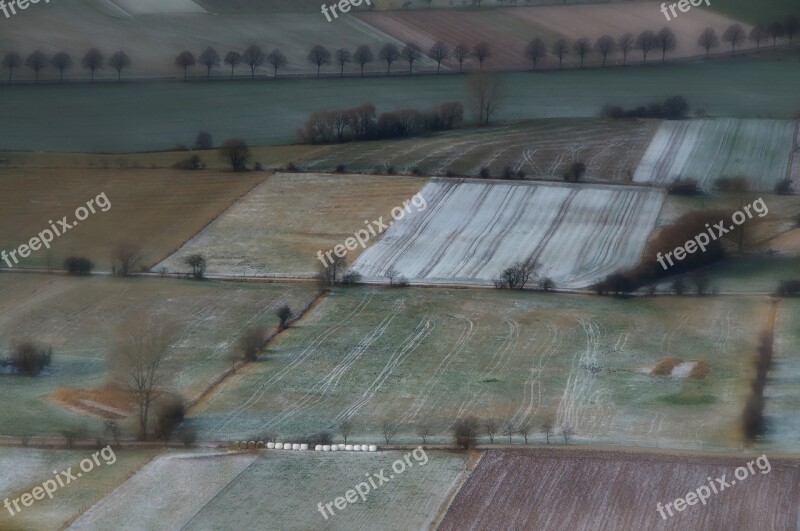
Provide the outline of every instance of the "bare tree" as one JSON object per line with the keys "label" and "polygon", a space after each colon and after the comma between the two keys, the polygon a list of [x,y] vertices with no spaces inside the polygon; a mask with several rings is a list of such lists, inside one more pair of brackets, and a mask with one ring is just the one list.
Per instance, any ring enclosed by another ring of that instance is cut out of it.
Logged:
{"label": "bare tree", "polygon": [[322,65],[330,64],[331,60],[331,53],[323,46],[319,45],[315,45],[308,54],[307,58],[309,62],[317,67],[317,77],[320,77],[320,70]]}
{"label": "bare tree", "polygon": [[211,70],[215,67],[220,66],[220,57],[216,50],[213,47],[209,46],[200,54],[198,62],[203,65],[207,68],[207,79],[209,79]]}
{"label": "bare tree", "polygon": [[47,58],[42,52],[37,50],[31,53],[27,58],[25,62],[26,67],[34,71],[35,73],[35,82],[38,82],[38,76],[40,71],[45,68],[48,62]]}
{"label": "bare tree", "polygon": [[256,69],[263,65],[266,60],[266,56],[260,47],[256,45],[250,45],[242,55],[242,61],[251,69],[251,79],[254,79]]}
{"label": "bare tree", "polygon": [[569,425],[567,425],[562,427],[561,432],[564,439],[565,444],[569,444],[570,439],[571,439],[575,432],[574,428]]}
{"label": "bare tree", "polygon": [[773,41],[773,50],[777,49],[777,39],[785,37],[785,30],[784,25],[780,22],[776,21],[767,26],[766,30],[768,35]]}
{"label": "bare tree", "polygon": [[176,57],[175,64],[180,68],[184,69],[184,80],[187,80],[188,76],[188,68],[196,65],[196,60],[193,54],[189,51],[183,51]]}
{"label": "bare tree", "polygon": [[347,439],[351,434],[354,428],[353,423],[349,418],[346,418],[341,421],[338,424],[339,431],[343,438],[346,445]]}
{"label": "bare tree", "polygon": [[387,63],[387,77],[390,73],[391,64],[397,60],[400,56],[400,53],[396,46],[392,44],[385,44],[381,49],[379,53],[379,58]]}
{"label": "bare tree", "polygon": [[449,49],[447,45],[442,41],[437,41],[432,47],[429,52],[429,56],[437,62],[437,75],[440,71],[440,67],[442,62],[446,60],[449,56]]}
{"label": "bare tree", "polygon": [[643,57],[643,63],[646,63],[648,54],[656,45],[656,36],[651,30],[646,30],[639,35],[636,40],[636,48],[642,51]]}
{"label": "bare tree", "polygon": [[710,56],[710,50],[719,46],[720,42],[714,29],[712,28],[707,28],[702,32],[698,41],[698,45],[706,50],[706,57]]}
{"label": "bare tree", "polygon": [[114,273],[119,276],[128,276],[133,272],[140,262],[142,258],[141,250],[139,248],[127,243],[122,243],[115,248],[112,255],[112,269]]}
{"label": "bare tree", "polygon": [[360,65],[361,70],[361,74],[363,77],[365,65],[375,61],[371,50],[368,45],[360,45],[356,50],[354,54],[354,58],[356,62]]}
{"label": "bare tree", "polygon": [[225,64],[229,65],[231,68],[231,74],[230,78],[233,79],[234,74],[234,70],[240,63],[241,65],[242,59],[241,54],[235,51],[229,51],[226,55],[224,59]]}
{"label": "bare tree", "polygon": [[524,438],[524,442],[527,446],[528,442],[528,439],[530,434],[531,428],[530,424],[526,422],[525,422],[517,429],[517,433],[518,433]]}
{"label": "bare tree", "polygon": [[756,25],[750,32],[749,39],[757,44],[757,51],[760,51],[760,46],[762,42],[768,38],[768,32],[764,27],[760,25]]}
{"label": "bare tree", "polygon": [[499,78],[493,75],[483,72],[473,72],[469,77],[467,81],[467,90],[469,99],[473,112],[477,115],[479,125],[488,125],[491,117],[503,104],[505,97],[505,91]]}
{"label": "bare tree", "polygon": [[60,52],[55,54],[51,60],[51,65],[55,68],[59,70],[60,76],[60,81],[63,82],[64,71],[72,67],[73,61],[70,55],[64,52]]}
{"label": "bare tree", "polygon": [[260,326],[254,326],[247,329],[239,339],[239,348],[242,354],[242,358],[247,362],[251,362],[256,360],[259,352],[264,348],[265,342],[265,330]]}
{"label": "bare tree", "polygon": [[484,420],[482,424],[483,424],[484,433],[489,437],[491,443],[493,443],[494,438],[496,435],[499,429],[497,421],[493,419],[489,418]]}
{"label": "bare tree", "polygon": [[592,47],[590,41],[586,38],[580,38],[574,43],[573,48],[576,53],[580,58],[580,68],[583,68],[585,56],[591,51]]}
{"label": "bare tree", "polygon": [[656,36],[656,43],[662,52],[662,62],[665,62],[665,56],[668,51],[672,51],[676,48],[677,40],[675,34],[668,28],[662,28]]}
{"label": "bare tree", "polygon": [[163,368],[163,364],[168,355],[169,349],[176,336],[176,326],[164,316],[148,315],[137,315],[123,322],[117,329],[116,338],[112,352],[112,370],[117,380],[128,388],[135,396],[137,405],[138,437],[143,440],[147,438],[148,420],[150,409],[157,392],[158,387],[164,383],[165,376]]}
{"label": "bare tree", "polygon": [[563,64],[563,57],[569,53],[569,46],[568,42],[564,39],[559,39],[553,43],[552,51],[554,55],[559,58],[559,69],[561,69]]}
{"label": "bare tree", "polygon": [[524,52],[526,58],[532,62],[532,68],[534,72],[539,61],[547,56],[547,50],[544,41],[538,37],[536,37],[527,45]]}
{"label": "bare tree", "polygon": [[86,69],[90,70],[91,74],[91,81],[93,82],[96,71],[104,69],[104,57],[100,51],[95,48],[91,48],[84,56],[82,60],[82,66]]}
{"label": "bare tree", "polygon": [[459,73],[463,72],[463,64],[471,55],[469,50],[464,44],[458,44],[454,50],[454,56],[459,64]]}
{"label": "bare tree", "polygon": [[546,438],[546,444],[550,444],[550,439],[553,435],[553,431],[554,429],[552,421],[546,421],[541,425],[542,432]]}
{"label": "bare tree", "polygon": [[789,40],[789,46],[792,46],[793,38],[796,33],[800,30],[800,17],[794,15],[790,15],[784,20],[783,25],[784,31]]}
{"label": "bare tree", "polygon": [[276,314],[279,319],[279,328],[282,330],[286,328],[289,322],[293,315],[291,308],[287,305],[282,305],[276,312]]}
{"label": "bare tree", "polygon": [[204,278],[206,267],[206,262],[203,256],[199,254],[192,254],[184,259],[184,263],[192,268],[191,275],[194,279],[198,280],[202,280]]}
{"label": "bare tree", "polygon": [[502,431],[502,435],[508,438],[508,444],[511,444],[513,436],[517,431],[511,422],[504,424]]}
{"label": "bare tree", "polygon": [[235,138],[231,138],[224,142],[220,148],[220,156],[231,165],[233,171],[244,171],[250,156],[250,151],[248,145],[243,139]]}
{"label": "bare tree", "polygon": [[197,135],[195,141],[195,149],[200,150],[209,150],[213,148],[213,139],[212,135],[208,132],[204,131],[200,131]]}
{"label": "bare tree", "polygon": [[632,33],[626,33],[619,38],[617,42],[617,48],[623,52],[623,66],[627,66],[627,57],[630,50],[635,44],[635,39]]}
{"label": "bare tree", "polygon": [[473,53],[476,59],[478,60],[481,71],[484,62],[489,59],[492,55],[491,49],[490,45],[486,42],[482,41],[475,45],[473,49]]}
{"label": "bare tree", "polygon": [[453,425],[451,429],[453,433],[454,441],[457,446],[465,450],[468,450],[476,446],[479,432],[479,423],[477,419],[471,416],[463,419],[458,419]]}
{"label": "bare tree", "polygon": [[286,57],[280,50],[276,48],[271,51],[267,56],[267,63],[273,67],[274,77],[277,77],[277,73],[279,69],[284,67],[289,63]]}
{"label": "bare tree", "polygon": [[603,35],[596,41],[595,46],[595,50],[602,55],[603,59],[602,62],[602,66],[606,65],[607,56],[615,50],[616,44],[615,40],[611,36],[607,35]]}
{"label": "bare tree", "polygon": [[332,260],[319,264],[319,270],[316,276],[320,288],[324,291],[332,289],[339,277],[347,268],[347,262],[345,258],[340,256],[332,255]]}
{"label": "bare tree", "polygon": [[401,53],[404,58],[409,64],[409,74],[413,73],[412,72],[414,62],[422,58],[422,54],[419,46],[414,43],[407,43],[404,47]]}
{"label": "bare tree", "polygon": [[13,73],[14,69],[20,67],[22,64],[22,58],[18,53],[14,52],[9,52],[4,55],[3,61],[3,68],[7,69],[9,72],[8,82],[11,83],[13,79]]}
{"label": "bare tree", "polygon": [[109,60],[109,65],[117,72],[118,76],[118,81],[122,80],[121,79],[121,71],[131,65],[131,60],[129,56],[123,51],[118,51],[111,56]]}
{"label": "bare tree", "polygon": [[422,439],[422,443],[423,445],[427,444],[427,439],[433,435],[433,426],[427,421],[422,421],[417,425],[416,432],[418,436]]}
{"label": "bare tree", "polygon": [[344,68],[346,64],[352,62],[352,58],[351,54],[348,50],[344,48],[340,48],[335,52],[337,62],[340,66],[340,77],[342,77]]}
{"label": "bare tree", "polygon": [[727,28],[723,34],[722,39],[725,42],[730,44],[732,48],[731,55],[735,55],[736,46],[740,43],[744,41],[746,37],[746,33],[740,24],[733,24]]}
{"label": "bare tree", "polygon": [[503,289],[524,289],[531,279],[536,277],[541,266],[535,259],[531,258],[526,261],[519,261],[503,271],[500,278],[495,281],[495,287]]}
{"label": "bare tree", "polygon": [[398,422],[393,419],[386,417],[381,422],[381,431],[385,441],[387,445],[391,443],[392,438],[399,432],[401,426]]}

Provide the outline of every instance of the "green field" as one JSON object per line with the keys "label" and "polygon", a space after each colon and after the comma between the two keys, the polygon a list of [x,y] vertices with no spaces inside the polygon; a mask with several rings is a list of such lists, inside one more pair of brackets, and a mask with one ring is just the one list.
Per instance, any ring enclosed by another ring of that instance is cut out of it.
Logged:
{"label": "green field", "polygon": [[277,323],[275,312],[280,305],[286,304],[298,311],[314,298],[312,286],[197,282],[162,279],[68,278],[59,276],[19,274],[0,274],[0,352],[4,354],[11,341],[29,338],[53,347],[54,352],[52,369],[35,378],[0,374],[4,397],[16,405],[0,410],[0,435],[57,434],[61,429],[86,426],[86,437],[95,435],[102,427],[102,418],[79,413],[54,403],[50,396],[57,388],[92,389],[106,384],[109,375],[105,357],[112,347],[117,324],[138,312],[167,316],[175,320],[179,329],[179,340],[173,347],[165,364],[165,389],[194,398],[232,364],[229,355],[238,354],[237,340],[249,326],[274,327]]}
{"label": "green field", "polygon": [[795,0],[761,0],[757,1],[747,0],[716,0],[711,4],[711,9],[727,15],[733,18],[755,24],[767,25],[777,20],[781,21],[788,15],[793,15],[800,16],[800,7]]}
{"label": "green field", "polygon": [[[45,498],[22,510],[19,514],[11,516],[5,508],[0,514],[0,529],[13,531],[18,530],[57,531],[120,484],[158,452],[153,450],[117,450],[109,460],[99,456],[100,465],[79,479],[55,491],[52,499]],[[52,471],[62,471],[71,466],[74,474],[83,459],[90,457],[97,450],[91,449],[69,450],[47,450],[28,448],[0,448],[0,461],[3,467],[3,476],[0,480],[0,499],[17,498],[53,477]]]}
{"label": "green field", "polygon": [[[0,87],[0,115],[15,126],[0,131],[0,147],[4,150],[87,151],[123,152],[168,149],[178,143],[191,143],[199,129],[211,132],[217,140],[243,135],[251,144],[295,143],[295,131],[313,110],[340,108],[372,101],[380,112],[409,107],[423,109],[444,101],[464,99],[465,75],[398,76],[389,78],[291,79],[255,83],[243,81],[203,83],[159,82],[150,83],[43,85],[6,85]],[[508,95],[497,115],[498,120],[596,116],[604,104],[612,103],[632,107],[677,94],[686,95],[693,109],[702,108],[712,116],[791,118],[800,105],[795,89],[800,83],[800,70],[791,66],[798,60],[795,54],[769,58],[738,58],[733,60],[614,69],[537,73],[521,72],[502,74]],[[113,107],[113,120],[106,111]]]}
{"label": "green field", "polygon": [[[381,420],[389,417],[403,424],[399,440],[415,440],[414,427],[423,421],[435,424],[438,440],[447,440],[447,427],[459,416],[471,414],[518,426],[553,419],[557,426],[572,424],[582,440],[689,447],[704,445],[738,447],[737,431],[753,345],[766,319],[766,301],[759,298],[660,298],[631,301],[569,295],[518,294],[488,290],[363,289],[340,290],[325,300],[299,324],[273,342],[265,359],[232,377],[192,412],[192,421],[206,437],[221,438],[259,437],[276,432],[288,437],[320,430],[336,431],[337,421],[348,416],[359,426],[352,441],[379,441]],[[705,361],[712,369],[706,380],[650,376],[648,372],[662,357],[679,356],[688,362]],[[707,395],[713,400],[689,400]]]}

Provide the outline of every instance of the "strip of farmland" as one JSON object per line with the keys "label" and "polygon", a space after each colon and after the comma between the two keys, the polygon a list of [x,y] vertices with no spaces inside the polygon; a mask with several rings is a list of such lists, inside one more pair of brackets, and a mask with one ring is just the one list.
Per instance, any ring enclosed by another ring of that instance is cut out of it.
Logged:
{"label": "strip of farmland", "polygon": [[385,280],[390,268],[409,279],[431,284],[453,282],[459,283],[492,284],[503,270],[517,262],[534,258],[542,264],[541,275],[551,277],[560,288],[582,288],[618,270],[635,264],[653,227],[664,197],[659,190],[619,187],[471,183],[434,180],[421,191],[429,206],[424,212],[414,212],[391,226],[380,241],[361,254],[352,269],[371,281]]}
{"label": "strip of farmland", "polygon": [[[488,452],[456,497],[440,527],[441,531],[483,529],[550,529],[595,530],[601,520],[603,529],[795,529],[798,525],[797,507],[800,502],[797,462],[770,460],[771,470],[767,473],[754,466],[754,473],[739,481],[733,479],[735,469],[753,460],[756,456],[744,454],[737,458],[680,457],[602,452],[566,452],[548,451],[526,452]],[[724,475],[731,486],[709,498],[703,505],[696,503],[664,521],[657,511],[657,503],[667,504],[710,482],[708,478],[720,478]]]}
{"label": "strip of farmland", "polygon": [[634,182],[668,184],[680,178],[697,180],[700,187],[710,189],[718,178],[743,176],[747,178],[752,189],[770,191],[774,189],[775,184],[786,177],[795,144],[796,121],[717,119],[715,120],[667,121],[662,124],[652,140],[634,175]]}

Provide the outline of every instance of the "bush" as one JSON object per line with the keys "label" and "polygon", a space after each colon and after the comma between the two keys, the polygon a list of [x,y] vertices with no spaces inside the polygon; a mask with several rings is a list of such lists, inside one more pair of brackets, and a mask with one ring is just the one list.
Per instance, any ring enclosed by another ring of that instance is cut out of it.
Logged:
{"label": "bush", "polygon": [[84,257],[68,257],[63,264],[63,268],[73,275],[89,275],[93,268],[94,264],[88,259]]}
{"label": "bush", "polygon": [[255,171],[264,171],[264,169],[263,165],[259,162],[255,162],[253,169]]}
{"label": "bush", "polygon": [[265,340],[265,335],[264,330],[260,327],[252,327],[246,331],[239,341],[239,344],[243,359],[249,362],[255,361],[261,349],[263,348]]}
{"label": "bush", "polygon": [[211,134],[207,132],[202,131],[198,133],[198,134],[195,140],[195,149],[200,150],[209,150],[213,148],[213,140]]}
{"label": "bush", "polygon": [[503,170],[503,178],[507,180],[513,180],[516,178],[516,174],[511,166],[505,166]]}
{"label": "bush", "polygon": [[170,440],[177,427],[184,419],[186,410],[182,399],[178,397],[170,397],[159,400],[156,410],[155,427],[157,437],[167,442]]}
{"label": "bush", "polygon": [[793,181],[788,178],[782,180],[777,183],[774,190],[776,194],[785,195],[791,195],[793,192]]}
{"label": "bush", "polygon": [[292,318],[293,314],[289,306],[288,305],[284,305],[277,310],[276,314],[280,321],[279,325],[282,329],[286,327],[290,319]]}
{"label": "bush", "polygon": [[206,168],[206,165],[198,155],[193,155],[185,159],[178,162],[173,165],[173,168],[187,170],[202,170]]}
{"label": "bush", "polygon": [[698,183],[696,180],[688,179],[678,179],[669,185],[668,192],[671,195],[694,196],[702,193],[702,189],[698,188]]}
{"label": "bush", "polygon": [[479,177],[484,179],[488,179],[491,177],[489,168],[485,166],[480,169],[479,173]]}
{"label": "bush", "polygon": [[550,291],[555,288],[555,284],[551,277],[545,277],[539,280],[539,286],[541,290],[546,291]]}
{"label": "bush", "polygon": [[457,420],[451,429],[453,434],[454,442],[456,446],[464,450],[468,450],[476,446],[479,432],[479,423],[477,419],[473,417],[467,417],[467,418]]}
{"label": "bush", "polygon": [[361,274],[353,271],[354,272],[349,272],[345,274],[342,278],[342,284],[347,285],[355,285],[360,283],[362,279]]}
{"label": "bush", "polygon": [[335,168],[335,173],[345,173],[346,169],[346,166],[343,164],[338,164]]}
{"label": "bush", "polygon": [[285,170],[287,172],[296,173],[294,172],[299,172],[300,170],[296,165],[294,162],[289,162]]}
{"label": "bush", "polygon": [[800,295],[800,280],[786,280],[780,282],[777,289],[777,294],[781,296],[796,296]]}
{"label": "bush", "polygon": [[177,145],[173,146],[172,151],[190,151],[190,150],[186,145],[182,144],[175,144]]}
{"label": "bush", "polygon": [[631,110],[624,110],[621,106],[608,104],[603,107],[600,114],[601,117],[609,119],[632,118],[651,118],[673,120],[678,120],[685,119],[689,113],[689,104],[685,97],[681,96],[674,96],[666,99],[663,103],[653,102],[646,106],[640,106]]}
{"label": "bush", "polygon": [[328,445],[332,444],[333,440],[332,435],[328,432],[319,432],[306,437],[303,442],[308,444],[310,449],[317,445]]}
{"label": "bush", "polygon": [[51,364],[52,358],[52,347],[45,347],[31,341],[22,341],[12,346],[9,362],[14,372],[27,376],[35,376]]}

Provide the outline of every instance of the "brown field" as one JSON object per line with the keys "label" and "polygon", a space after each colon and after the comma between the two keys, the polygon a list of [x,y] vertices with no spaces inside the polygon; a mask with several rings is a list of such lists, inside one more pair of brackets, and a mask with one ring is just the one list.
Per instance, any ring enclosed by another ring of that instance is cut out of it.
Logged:
{"label": "brown field", "polygon": [[[309,276],[316,272],[319,264],[316,255],[318,250],[326,251],[365,227],[364,220],[389,219],[390,210],[418,192],[427,180],[419,177],[306,174],[282,174],[278,173],[255,189],[167,259],[155,266],[156,271],[163,267],[170,271],[185,271],[182,257],[194,253],[202,253],[207,261],[209,274],[235,275],[304,274]],[[355,251],[348,251],[347,260],[352,263],[362,248],[358,247]]]}
{"label": "brown field", "polygon": [[[417,42],[425,52],[438,40],[444,41],[452,48],[461,43],[471,47],[479,41],[487,41],[491,46],[493,55],[487,66],[498,69],[530,68],[531,64],[524,56],[524,48],[536,35],[550,45],[560,36],[573,41],[584,36],[594,42],[601,36],[607,34],[616,38],[628,32],[637,35],[645,30],[657,31],[667,26],[677,35],[677,49],[667,53],[667,58],[677,58],[701,55],[704,51],[696,45],[699,36],[706,27],[715,28],[719,36],[734,21],[716,13],[696,8],[691,12],[668,22],[660,11],[660,4],[644,2],[590,5],[548,6],[474,10],[436,10],[429,12],[423,10],[357,13],[359,18],[403,42]],[[577,65],[579,61],[571,49],[565,60],[565,65]],[[599,55],[592,53],[587,56],[585,64],[598,64],[602,61]],[[633,50],[628,57],[629,62],[641,62],[641,53]],[[622,54],[610,55],[608,64],[622,64]],[[557,66],[557,59],[550,57],[540,64],[545,67]],[[661,54],[654,50],[647,58],[651,61],[660,60]],[[459,68],[452,56],[446,64],[450,67]],[[740,46],[742,49],[755,46],[748,42]],[[469,66],[478,64],[472,59]],[[724,46],[716,51],[725,51]]]}
{"label": "brown field", "polygon": [[114,248],[125,242],[141,248],[145,266],[160,260],[189,239],[240,197],[250,190],[268,174],[262,172],[242,174],[169,170],[86,170],[24,169],[0,170],[0,249],[15,249],[49,226],[48,221],[67,216],[73,220],[75,209],[104,192],[112,206],[107,212],[98,211],[53,242],[49,253],[43,249],[22,260],[16,268],[60,268],[64,258],[75,255],[85,256],[94,262],[97,270],[110,270],[110,260]]}
{"label": "brown field", "polygon": [[[733,479],[735,469],[756,459],[761,454],[744,454],[734,457],[671,456],[640,453],[628,454],[617,452],[538,450],[534,451],[488,451],[451,503],[439,531],[491,529],[607,530],[632,529],[700,529],[715,530],[796,529],[799,523],[796,507],[800,504],[799,469],[796,461],[769,459],[771,471],[765,474],[754,464],[754,474],[741,481]],[[723,492],[711,494],[706,503],[689,506],[665,520],[658,513],[656,503],[664,505],[708,483],[708,478],[721,478],[724,473],[726,482],[737,481]]]}

